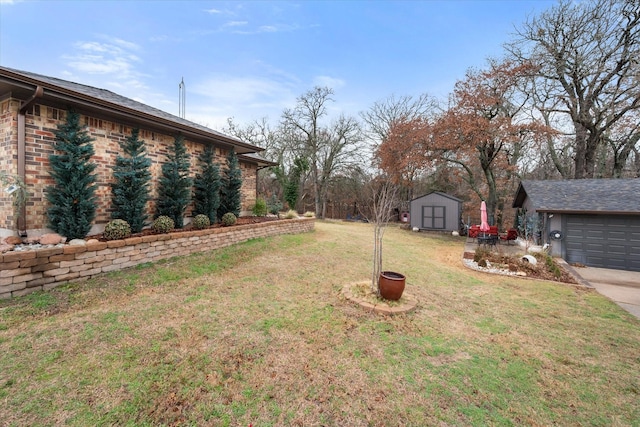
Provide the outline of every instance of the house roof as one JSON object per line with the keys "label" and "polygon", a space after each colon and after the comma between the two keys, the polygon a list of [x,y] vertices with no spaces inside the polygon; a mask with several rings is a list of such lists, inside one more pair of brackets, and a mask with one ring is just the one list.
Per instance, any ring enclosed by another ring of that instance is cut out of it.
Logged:
{"label": "house roof", "polygon": [[537,212],[586,213],[640,214],[640,178],[633,179],[585,179],[554,181],[541,181],[525,180],[520,183],[512,205],[515,208],[522,208],[526,197],[530,199]]}
{"label": "house roof", "polygon": [[433,191],[431,192],[418,197],[416,197],[409,202],[411,202],[428,196],[434,194],[451,199],[458,202],[462,202],[462,200],[451,195],[441,192],[437,191]]}
{"label": "house roof", "polygon": [[271,166],[277,166],[279,163],[268,160],[263,157],[258,153],[248,153],[250,154],[239,155],[238,157],[245,159],[257,164],[259,170],[260,169]]}
{"label": "house roof", "polygon": [[259,147],[174,115],[110,91],[39,74],[4,67],[0,67],[0,96],[7,93],[16,99],[26,100],[33,96],[37,87],[42,87],[43,91],[42,98],[83,108],[87,111],[98,112],[114,117],[124,123],[130,123],[135,126],[145,125],[163,130],[169,133],[180,133],[189,138],[214,142],[228,148],[233,147],[238,154],[256,153],[264,150]]}

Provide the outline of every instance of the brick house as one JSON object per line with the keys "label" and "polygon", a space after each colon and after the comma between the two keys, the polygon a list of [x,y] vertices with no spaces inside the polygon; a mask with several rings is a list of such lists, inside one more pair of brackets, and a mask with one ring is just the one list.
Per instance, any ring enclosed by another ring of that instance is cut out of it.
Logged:
{"label": "brick house", "polygon": [[[238,155],[243,180],[241,203],[243,212],[247,213],[256,200],[257,170],[275,164],[259,157],[261,148],[109,91],[55,78],[0,66],[0,171],[21,176],[29,191],[29,200],[20,217],[15,222],[11,197],[0,187],[0,237],[15,234],[39,235],[47,231],[45,188],[53,183],[48,172],[48,155],[54,152],[52,147],[56,125],[64,121],[66,110],[72,109],[80,114],[92,137],[95,153],[93,160],[96,164],[98,205],[92,233],[100,233],[110,218],[112,170],[117,155],[121,150],[119,144],[130,135],[133,128],[140,128],[140,138],[145,141],[148,156],[151,160],[152,192],[149,213],[153,215],[157,183],[166,155],[177,134],[184,136],[187,148],[191,156],[192,176],[196,174],[197,155],[208,145],[214,146],[218,163],[224,164],[228,152],[232,147]],[[191,208],[185,214],[189,216]]]}

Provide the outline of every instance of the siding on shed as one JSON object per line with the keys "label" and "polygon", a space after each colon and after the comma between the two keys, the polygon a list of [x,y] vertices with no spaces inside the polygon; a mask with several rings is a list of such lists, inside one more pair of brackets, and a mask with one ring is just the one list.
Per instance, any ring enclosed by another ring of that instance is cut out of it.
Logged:
{"label": "siding on shed", "polygon": [[[414,199],[410,202],[410,223],[412,228],[417,228],[427,230],[433,230],[450,231],[459,230],[460,225],[461,205],[461,201],[453,196],[438,192],[434,192]],[[425,224],[425,216],[428,220]]]}

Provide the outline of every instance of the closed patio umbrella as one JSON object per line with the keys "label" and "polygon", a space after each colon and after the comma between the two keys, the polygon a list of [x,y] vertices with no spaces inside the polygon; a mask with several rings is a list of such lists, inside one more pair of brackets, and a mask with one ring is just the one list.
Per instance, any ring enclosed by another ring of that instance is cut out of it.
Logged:
{"label": "closed patio umbrella", "polygon": [[487,214],[486,205],[485,201],[482,201],[480,211],[481,209],[481,218],[480,231],[484,232],[488,232],[490,229],[489,225],[487,221]]}

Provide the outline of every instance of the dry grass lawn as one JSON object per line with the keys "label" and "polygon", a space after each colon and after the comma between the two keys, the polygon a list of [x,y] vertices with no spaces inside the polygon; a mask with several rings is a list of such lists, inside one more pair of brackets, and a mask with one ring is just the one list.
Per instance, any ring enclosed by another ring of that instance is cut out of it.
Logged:
{"label": "dry grass lawn", "polygon": [[386,232],[384,268],[407,274],[407,291],[420,300],[416,312],[390,318],[367,312],[340,296],[344,284],[369,278],[373,234],[370,224],[318,222],[314,233],[257,240],[227,249],[136,268],[83,283],[0,303],[0,424],[8,426],[62,425],[334,426],[465,426],[469,425],[528,426],[571,425],[640,426],[640,322],[597,293],[565,284],[489,275],[464,268],[461,261],[463,242],[459,237],[419,235],[392,227]]}

